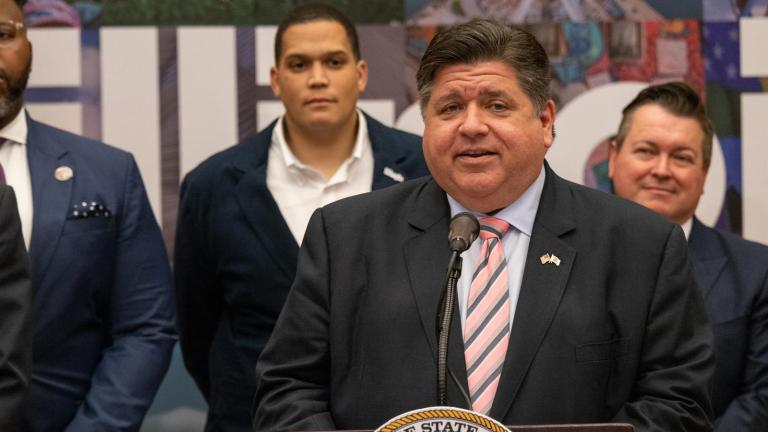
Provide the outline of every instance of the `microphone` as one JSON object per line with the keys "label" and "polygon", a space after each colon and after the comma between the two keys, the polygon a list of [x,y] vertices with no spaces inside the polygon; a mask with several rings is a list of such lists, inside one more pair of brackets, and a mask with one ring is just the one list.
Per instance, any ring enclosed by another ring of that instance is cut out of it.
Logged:
{"label": "microphone", "polygon": [[[462,259],[459,255],[469,248],[471,244],[478,236],[480,227],[477,218],[469,213],[463,212],[454,216],[450,222],[448,239],[451,252],[443,293],[438,307],[437,322],[438,355],[437,362],[437,383],[438,405],[447,406],[447,376],[449,372],[447,368],[448,344],[451,324],[456,297],[456,286],[461,273]],[[469,407],[472,401],[467,401]]]}
{"label": "microphone", "polygon": [[460,253],[468,249],[473,241],[478,237],[480,227],[477,218],[473,215],[467,212],[457,213],[451,220],[449,227],[449,234],[448,238],[451,251]]}

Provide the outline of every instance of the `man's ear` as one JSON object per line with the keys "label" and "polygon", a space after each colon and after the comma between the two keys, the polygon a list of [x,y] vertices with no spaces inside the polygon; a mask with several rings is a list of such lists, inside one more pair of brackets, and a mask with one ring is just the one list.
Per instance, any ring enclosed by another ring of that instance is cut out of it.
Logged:
{"label": "man's ear", "polygon": [[609,145],[608,168],[608,176],[612,181],[614,174],[615,158],[617,157],[618,151],[618,147],[617,142],[615,137],[609,138]]}
{"label": "man's ear", "polygon": [[356,64],[356,68],[358,84],[358,91],[362,93],[365,89],[367,85],[368,79],[368,70],[367,63],[363,60],[358,60]]}
{"label": "man's ear", "polygon": [[276,67],[277,66],[272,66],[270,69],[270,83],[273,93],[276,97],[280,97],[280,89],[278,77],[279,72]]}
{"label": "man's ear", "polygon": [[547,102],[544,108],[540,111],[539,117],[543,129],[545,129],[545,147],[550,148],[554,140],[554,124],[556,116],[556,109],[554,101],[550,99]]}

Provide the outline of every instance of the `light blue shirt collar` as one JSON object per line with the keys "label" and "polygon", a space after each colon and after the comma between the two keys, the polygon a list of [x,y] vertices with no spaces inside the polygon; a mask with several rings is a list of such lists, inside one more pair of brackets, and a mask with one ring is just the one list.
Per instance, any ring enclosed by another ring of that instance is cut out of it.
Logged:
{"label": "light blue shirt collar", "polygon": [[[533,227],[545,181],[545,168],[542,166],[539,176],[518,199],[492,216],[508,222],[513,227],[530,238]],[[464,207],[450,195],[446,194],[449,202],[452,217],[461,212],[468,212],[473,214],[478,217],[487,217],[488,215],[482,213],[470,211]]]}

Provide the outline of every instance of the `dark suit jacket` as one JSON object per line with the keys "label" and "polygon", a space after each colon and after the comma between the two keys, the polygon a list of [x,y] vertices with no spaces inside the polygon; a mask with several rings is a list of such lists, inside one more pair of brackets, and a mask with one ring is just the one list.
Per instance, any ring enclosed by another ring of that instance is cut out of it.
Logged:
{"label": "dark suit jacket", "polygon": [[29,384],[32,346],[30,338],[29,314],[31,309],[32,291],[30,286],[29,261],[23,239],[14,191],[11,187],[3,184],[0,188],[0,431],[17,431],[20,425],[22,404]]}
{"label": "dark suit jacket", "polygon": [[[161,235],[148,201],[137,166],[129,153],[54,128],[29,119],[27,148],[32,187],[34,212],[30,251],[34,296],[34,320],[33,379],[25,414],[27,431],[130,431],[137,430],[167,369],[175,338],[173,294],[168,260]],[[60,182],[53,174],[61,166],[71,167],[74,177]]]}
{"label": "dark suit jacket", "polygon": [[689,241],[697,281],[705,298],[714,333],[715,342],[716,370],[714,383],[713,402],[716,418],[716,430],[720,432],[731,432],[768,431],[768,247],[705,226],[694,218]]}
{"label": "dark suit jacket", "polygon": [[[501,379],[490,415],[507,424],[568,423],[618,421],[632,422],[639,431],[708,431],[711,411],[707,390],[714,366],[711,332],[701,297],[694,284],[682,231],[657,215],[630,202],[562,180],[547,168],[546,179],[531,237],[517,307]],[[399,413],[436,404],[436,313],[449,256],[447,236],[450,213],[445,193],[429,178],[326,205],[313,215],[300,254],[296,279],[271,339],[258,362],[254,431],[375,428]],[[468,407],[457,386],[467,389],[460,320],[456,311],[449,346],[448,368],[455,377],[448,385],[449,405]],[[548,252],[560,258],[560,265],[542,264],[540,257]]]}
{"label": "dark suit jacket", "polygon": [[[186,366],[209,405],[207,430],[220,431],[250,430],[252,404],[255,387],[254,364],[269,337],[294,277],[299,248],[266,184],[268,154],[274,123],[255,136],[210,158],[186,176],[182,188],[174,258],[181,344]],[[374,159],[373,189],[377,189],[396,184],[395,180],[383,173],[387,168],[407,179],[427,175],[427,170],[422,155],[419,137],[389,128],[366,115]]]}

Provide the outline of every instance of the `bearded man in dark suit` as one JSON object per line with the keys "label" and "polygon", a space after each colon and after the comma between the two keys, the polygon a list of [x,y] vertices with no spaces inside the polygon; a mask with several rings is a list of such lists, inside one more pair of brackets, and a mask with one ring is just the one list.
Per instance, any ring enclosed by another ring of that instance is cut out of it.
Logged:
{"label": "bearded man in dark suit", "polygon": [[175,313],[170,268],[161,233],[153,214],[138,168],[132,154],[34,120],[24,106],[23,95],[31,69],[32,47],[18,2],[0,0],[0,76],[2,80],[0,87],[0,157],[8,184],[13,187],[17,199],[22,232],[29,251],[32,294],[32,373],[28,396],[22,409],[24,431],[138,431],[168,367],[176,337],[174,323]]}

